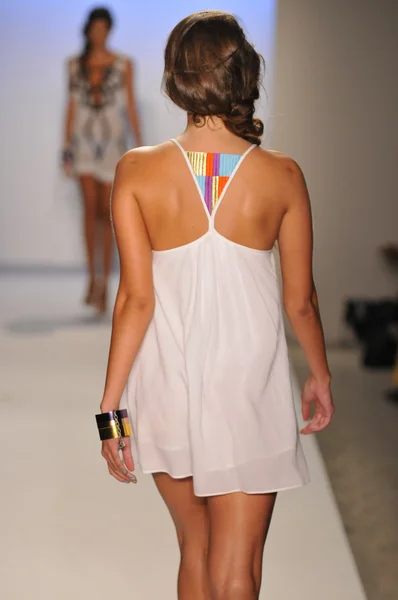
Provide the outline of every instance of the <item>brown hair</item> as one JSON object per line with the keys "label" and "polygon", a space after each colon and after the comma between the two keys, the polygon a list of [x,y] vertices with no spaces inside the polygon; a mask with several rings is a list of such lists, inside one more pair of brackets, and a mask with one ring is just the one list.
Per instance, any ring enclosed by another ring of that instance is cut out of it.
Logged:
{"label": "brown hair", "polygon": [[195,124],[199,126],[204,124],[206,116],[217,116],[222,118],[227,129],[238,136],[259,145],[264,128],[261,120],[254,117],[255,102],[259,97],[261,67],[264,60],[247,40],[242,28],[231,14],[214,10],[207,10],[190,15],[177,24],[169,36],[165,50],[165,68],[163,80],[164,90],[173,102],[191,115]]}
{"label": "brown hair", "polygon": [[103,7],[98,7],[91,10],[88,16],[83,28],[84,44],[83,50],[80,56],[80,65],[83,72],[85,72],[87,63],[91,49],[91,45],[88,37],[91,25],[97,20],[104,20],[107,24],[110,31],[113,25],[113,18],[109,10]]}

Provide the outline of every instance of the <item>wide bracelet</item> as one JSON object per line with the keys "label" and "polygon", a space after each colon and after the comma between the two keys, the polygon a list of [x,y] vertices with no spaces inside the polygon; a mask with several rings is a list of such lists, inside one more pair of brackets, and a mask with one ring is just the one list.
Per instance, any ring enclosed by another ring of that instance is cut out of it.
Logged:
{"label": "wide bracelet", "polygon": [[62,150],[62,163],[65,164],[70,163],[68,164],[73,163],[74,156],[73,153],[72,149],[68,148],[66,148]]}
{"label": "wide bracelet", "polygon": [[114,439],[132,436],[132,431],[128,415],[128,411],[124,409],[102,413],[95,415],[101,442],[102,440]]}

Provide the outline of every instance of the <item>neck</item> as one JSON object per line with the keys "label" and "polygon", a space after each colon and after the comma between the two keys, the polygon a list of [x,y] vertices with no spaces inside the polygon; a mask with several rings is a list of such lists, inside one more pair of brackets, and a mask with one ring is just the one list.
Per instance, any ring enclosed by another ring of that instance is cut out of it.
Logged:
{"label": "neck", "polygon": [[187,118],[187,126],[186,131],[193,130],[200,130],[215,133],[222,131],[227,131],[227,130],[223,121],[220,117],[214,116],[207,116],[201,117],[201,121],[198,126],[194,123],[192,115],[188,113]]}
{"label": "neck", "polygon": [[220,117],[203,117],[203,119],[197,126],[193,121],[192,116],[188,114],[187,125],[183,135],[187,142],[193,149],[202,147],[205,148],[228,148],[230,144],[238,142],[245,142],[229,131]]}
{"label": "neck", "polygon": [[221,140],[220,141],[230,138],[232,134],[227,129],[223,121],[220,117],[212,116],[206,116],[202,118],[199,124],[195,124],[191,115],[187,115],[187,126],[184,133],[190,138],[195,140],[200,143],[201,141],[205,142]]}
{"label": "neck", "polygon": [[105,45],[104,44],[98,45],[93,45],[93,43],[90,47],[90,53],[93,54],[101,54],[107,52],[107,49]]}
{"label": "neck", "polygon": [[204,151],[224,153],[235,153],[240,154],[244,152],[248,145],[247,141],[239,137],[227,129],[222,119],[218,117],[213,117],[206,116],[197,126],[193,121],[192,116],[188,114],[187,121],[187,126],[184,132],[179,136],[181,141],[185,147],[193,151]]}

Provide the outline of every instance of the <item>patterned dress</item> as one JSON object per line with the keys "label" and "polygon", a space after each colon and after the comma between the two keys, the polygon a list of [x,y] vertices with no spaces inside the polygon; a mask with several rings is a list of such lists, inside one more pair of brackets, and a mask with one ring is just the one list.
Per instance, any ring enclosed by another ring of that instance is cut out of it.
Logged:
{"label": "patterned dress", "polygon": [[72,97],[75,101],[75,113],[72,143],[74,159],[74,169],[77,176],[84,174],[92,175],[99,181],[112,183],[116,165],[121,156],[127,150],[126,143],[127,121],[126,117],[127,95],[125,80],[127,61],[125,57],[118,55],[111,66],[107,67],[103,72],[102,80],[99,86],[93,86],[80,64],[78,56],[69,63],[69,90]]}

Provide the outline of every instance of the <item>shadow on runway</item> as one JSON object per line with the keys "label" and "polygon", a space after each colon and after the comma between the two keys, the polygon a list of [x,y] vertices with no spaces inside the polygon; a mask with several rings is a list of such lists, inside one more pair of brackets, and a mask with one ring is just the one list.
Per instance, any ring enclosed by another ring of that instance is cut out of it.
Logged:
{"label": "shadow on runway", "polygon": [[82,316],[71,315],[69,316],[61,316],[44,318],[30,317],[16,319],[2,325],[3,330],[9,334],[20,335],[47,335],[52,334],[60,330],[79,328],[84,327],[91,328],[98,328],[98,326],[105,326],[109,328],[111,324],[111,317],[107,315],[105,316],[98,315]]}

